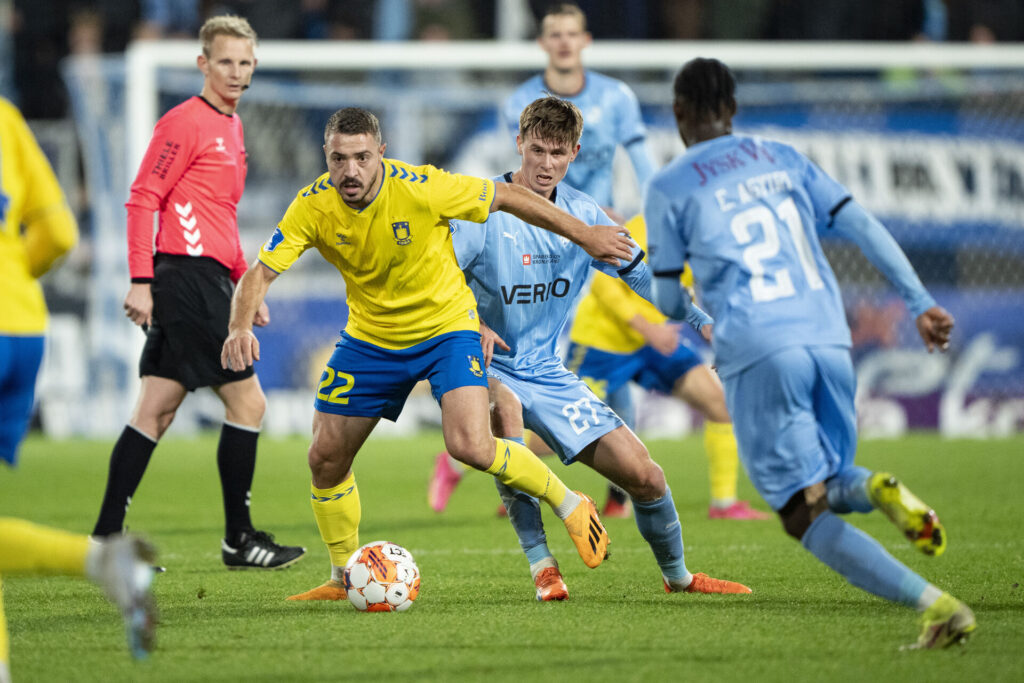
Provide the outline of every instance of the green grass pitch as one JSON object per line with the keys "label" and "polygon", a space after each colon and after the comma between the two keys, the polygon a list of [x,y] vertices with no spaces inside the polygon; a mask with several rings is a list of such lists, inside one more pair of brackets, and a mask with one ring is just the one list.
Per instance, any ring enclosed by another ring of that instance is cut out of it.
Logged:
{"label": "green grass pitch", "polygon": [[[916,614],[847,586],[783,533],[778,522],[709,521],[706,517],[707,471],[700,439],[650,442],[651,454],[664,466],[681,517],[689,569],[742,581],[755,590],[750,596],[665,595],[653,557],[631,520],[608,520],[612,557],[596,570],[588,570],[577,557],[559,521],[546,509],[549,543],[559,558],[571,593],[568,603],[537,604],[524,560],[507,521],[494,516],[498,500],[489,476],[467,473],[446,512],[436,516],[426,505],[426,483],[441,436],[430,432],[412,440],[371,439],[354,465],[362,497],[361,541],[388,539],[412,550],[422,571],[422,591],[413,609],[401,614],[359,614],[348,603],[308,604],[284,602],[286,596],[315,586],[327,577],[328,561],[310,510],[305,439],[262,440],[253,497],[253,520],[288,543],[304,543],[310,552],[295,568],[276,572],[228,572],[219,561],[222,515],[213,436],[161,443],[129,513],[128,525],[156,542],[168,571],[154,580],[161,611],[158,652],[141,664],[128,659],[116,610],[88,582],[64,577],[4,577],[4,597],[11,638],[14,681],[293,681],[394,678],[411,680],[752,681],[1021,681],[1024,634],[1024,540],[1020,490],[1024,477],[1024,440],[951,441],[928,435],[862,443],[858,461],[869,468],[893,470],[938,511],[949,532],[949,550],[940,558],[923,557],[878,513],[847,517],[922,575],[966,601],[975,610],[980,628],[968,645],[937,652],[900,652],[898,647],[916,637]],[[24,445],[19,469],[0,472],[0,513],[88,533],[102,496],[110,442],[55,442],[33,437]],[[583,465],[567,468],[548,460],[568,484],[603,500],[603,482]],[[740,495],[757,499],[744,478]]]}

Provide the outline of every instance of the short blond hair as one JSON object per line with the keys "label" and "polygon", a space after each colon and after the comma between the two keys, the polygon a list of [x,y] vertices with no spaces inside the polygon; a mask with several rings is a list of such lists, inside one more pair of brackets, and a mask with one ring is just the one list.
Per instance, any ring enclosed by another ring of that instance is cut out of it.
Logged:
{"label": "short blond hair", "polygon": [[535,100],[524,109],[520,117],[520,136],[524,143],[528,135],[532,134],[539,140],[553,141],[571,146],[578,144],[583,130],[583,117],[576,105],[569,101],[553,96],[547,96]]}
{"label": "short blond hair", "polygon": [[539,32],[543,36],[545,22],[547,18],[555,16],[572,16],[578,18],[583,31],[587,32],[587,19],[585,14],[579,6],[573,3],[558,3],[550,6],[546,9],[539,24]]}
{"label": "short blond hair", "polygon": [[203,54],[208,58],[214,39],[221,34],[250,40],[255,47],[257,40],[257,34],[245,18],[234,15],[219,15],[210,18],[204,23],[199,32],[199,37],[201,42]]}

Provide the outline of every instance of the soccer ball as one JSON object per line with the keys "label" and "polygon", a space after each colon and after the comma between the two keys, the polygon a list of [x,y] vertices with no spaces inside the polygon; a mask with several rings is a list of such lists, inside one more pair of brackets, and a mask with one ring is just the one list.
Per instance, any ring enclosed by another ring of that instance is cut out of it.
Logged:
{"label": "soccer ball", "polygon": [[344,572],[344,582],[349,600],[358,611],[379,612],[402,611],[409,609],[419,593],[420,583],[420,573],[410,552],[401,546],[385,541],[376,541],[362,546],[351,555],[346,564]]}

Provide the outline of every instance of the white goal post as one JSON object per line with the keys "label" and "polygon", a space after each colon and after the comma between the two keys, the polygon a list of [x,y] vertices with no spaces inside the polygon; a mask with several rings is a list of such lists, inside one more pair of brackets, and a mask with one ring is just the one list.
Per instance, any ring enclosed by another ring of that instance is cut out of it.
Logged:
{"label": "white goal post", "polygon": [[[664,69],[669,79],[686,60],[698,56],[714,56],[734,69],[863,71],[896,68],[931,69],[1024,68],[1024,45],[988,45],[913,43],[702,41],[603,41],[588,47],[583,56],[587,67],[595,69]],[[436,71],[440,70],[517,71],[544,68],[547,58],[534,41],[376,42],[268,41],[258,44],[256,55],[261,69],[316,71]],[[130,135],[128,164],[134,169],[141,160],[157,117],[157,73],[161,67],[192,67],[200,50],[195,41],[134,42],[127,50],[127,129]]]}
{"label": "white goal post", "polygon": [[[670,111],[672,79],[682,64],[696,56],[717,57],[738,72],[739,130],[779,139],[806,153],[845,185],[893,231],[930,289],[961,321],[951,354],[922,354],[914,340],[913,322],[900,314],[898,302],[855,248],[826,244],[854,330],[863,433],[893,436],[909,428],[938,429],[948,435],[990,436],[1024,431],[1024,317],[1005,314],[1024,300],[1024,45],[996,44],[599,41],[584,52],[585,65],[628,82],[640,100],[656,165],[664,163],[683,148]],[[255,83],[241,103],[249,157],[247,187],[239,207],[239,226],[246,254],[251,258],[298,189],[324,171],[320,140],[327,116],[339,106],[365,106],[380,115],[390,155],[474,175],[496,175],[514,168],[515,150],[498,114],[499,105],[523,78],[544,68],[546,56],[534,41],[390,42],[260,42]],[[44,425],[66,425],[66,433],[104,435],[118,431],[131,407],[141,333],[124,318],[121,303],[128,280],[124,231],[124,201],[160,114],[199,90],[198,41],[134,42],[124,57],[75,57],[65,66],[89,188],[91,219],[86,238],[92,246],[84,320],[68,320],[53,348],[68,350],[39,393]],[[259,333],[266,353],[258,371],[268,397],[267,430],[274,433],[306,431],[311,410],[310,392],[346,314],[338,274],[318,258],[306,258],[272,292],[273,323]],[[669,424],[674,437],[692,418],[677,403],[645,396],[640,429]],[[614,159],[616,209],[637,211],[640,194],[625,154]],[[220,406],[202,392],[184,405],[174,429],[204,425]],[[429,398],[408,404],[402,421],[429,423],[437,409]],[[86,416],[77,408],[87,400],[92,408]]]}

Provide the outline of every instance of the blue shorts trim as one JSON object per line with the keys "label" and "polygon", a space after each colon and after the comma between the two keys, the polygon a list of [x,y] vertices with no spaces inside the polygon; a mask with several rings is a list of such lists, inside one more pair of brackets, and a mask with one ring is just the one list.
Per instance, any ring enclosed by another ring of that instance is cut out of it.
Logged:
{"label": "blue shorts trim", "polygon": [[3,398],[0,402],[0,459],[13,466],[17,463],[18,449],[28,429],[34,403],[36,380],[43,356],[45,343],[43,336],[0,336],[0,394]]}
{"label": "blue shorts trim", "polygon": [[781,509],[791,497],[802,489],[835,476],[853,466],[857,437],[854,401],[855,376],[848,348],[835,346],[809,347],[798,346],[783,349],[724,379],[727,406],[732,418],[741,460],[754,486],[773,509]]}
{"label": "blue shorts trim", "polygon": [[583,449],[606,434],[623,425],[623,421],[579,378],[564,368],[554,369],[541,375],[531,375],[530,379],[524,379],[492,363],[487,373],[509,388],[519,399],[522,405],[525,427],[540,435],[566,465],[571,464]]}
{"label": "blue shorts trim", "polygon": [[670,395],[677,381],[695,367],[701,365],[703,361],[697,353],[681,342],[673,354],[667,357],[649,346],[645,346],[635,352],[628,354],[613,353],[572,343],[569,350],[570,369],[586,381],[603,400],[632,380],[646,389]]}
{"label": "blue shorts trim", "polygon": [[352,416],[381,417],[396,421],[410,392],[417,382],[425,379],[430,382],[433,396],[438,401],[450,390],[465,386],[488,386],[483,366],[480,334],[470,331],[457,331],[440,335],[406,349],[396,350],[386,349],[354,338],[344,332],[320,379],[314,404],[318,412]]}

